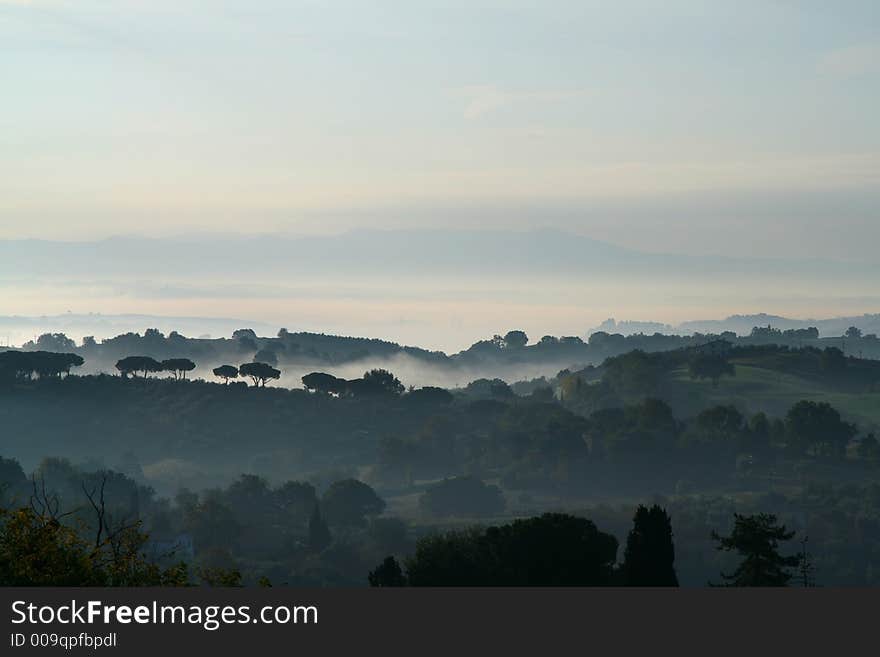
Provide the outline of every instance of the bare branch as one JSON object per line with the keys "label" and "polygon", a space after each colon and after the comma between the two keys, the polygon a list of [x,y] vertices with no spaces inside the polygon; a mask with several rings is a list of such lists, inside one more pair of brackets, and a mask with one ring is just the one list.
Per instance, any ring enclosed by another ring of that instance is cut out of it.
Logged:
{"label": "bare branch", "polygon": [[44,476],[40,474],[40,486],[38,489],[36,478],[33,474],[31,477],[32,489],[33,491],[30,500],[30,506],[35,515],[36,515],[45,522],[58,522],[68,516],[72,515],[78,511],[77,509],[62,513],[60,511],[60,500],[57,494],[54,493],[50,494],[47,490]]}

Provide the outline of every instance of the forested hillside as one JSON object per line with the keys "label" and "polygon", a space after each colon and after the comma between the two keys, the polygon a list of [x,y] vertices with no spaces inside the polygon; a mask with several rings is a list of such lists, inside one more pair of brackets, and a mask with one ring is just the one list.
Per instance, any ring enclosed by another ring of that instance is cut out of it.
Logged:
{"label": "forested hillside", "polygon": [[[190,562],[202,568],[238,568],[251,583],[267,572],[276,580],[322,583],[365,583],[365,573],[389,552],[405,558],[426,534],[562,510],[592,518],[622,538],[634,504],[661,500],[676,529],[682,583],[698,586],[724,563],[713,555],[709,532],[728,528],[734,512],[775,513],[810,538],[828,583],[872,582],[880,549],[875,495],[880,476],[880,362],[852,357],[835,348],[740,345],[724,340],[652,352],[635,350],[606,358],[600,363],[510,384],[499,378],[480,378],[458,388],[410,387],[386,369],[367,370],[361,377],[344,378],[316,370],[302,377],[298,390],[275,385],[286,365],[249,361],[217,368],[210,382],[195,376],[197,353],[183,349],[182,340],[165,361],[126,354],[116,362],[117,375],[79,375],[89,361],[76,353],[33,351],[0,352],[0,425],[6,505],[24,504],[45,486],[59,508],[81,508],[84,495],[108,474],[118,518],[137,518],[148,538],[165,546],[182,539]],[[509,334],[491,349],[521,351],[525,337]],[[159,345],[174,344],[176,339],[153,336]],[[229,344],[256,339],[244,333]],[[846,546],[833,537],[852,536]]]}

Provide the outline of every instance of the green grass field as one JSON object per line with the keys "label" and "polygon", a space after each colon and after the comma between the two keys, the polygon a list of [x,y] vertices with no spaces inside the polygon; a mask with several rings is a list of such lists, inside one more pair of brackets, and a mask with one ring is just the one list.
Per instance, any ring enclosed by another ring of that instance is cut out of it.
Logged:
{"label": "green grass field", "polygon": [[880,392],[870,393],[847,393],[827,388],[815,381],[741,362],[735,361],[736,377],[724,377],[715,388],[710,381],[695,381],[690,378],[685,367],[672,372],[672,384],[664,391],[664,395],[678,412],[687,415],[696,414],[708,406],[719,404],[733,404],[750,413],[762,411],[774,416],[782,417],[791,406],[801,400],[820,401],[828,402],[840,411],[848,420],[858,423],[862,430],[880,427]]}

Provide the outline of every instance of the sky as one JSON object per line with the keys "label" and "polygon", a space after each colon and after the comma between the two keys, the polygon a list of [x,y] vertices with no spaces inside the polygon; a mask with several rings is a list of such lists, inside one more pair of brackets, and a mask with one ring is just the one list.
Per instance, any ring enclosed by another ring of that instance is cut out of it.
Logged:
{"label": "sky", "polygon": [[474,218],[498,226],[554,225],[632,246],[697,251],[744,226],[780,222],[783,232],[804,224],[817,239],[791,248],[802,251],[820,246],[843,229],[841,253],[873,258],[865,239],[878,237],[880,6],[875,2],[774,1],[723,3],[672,1],[573,2],[389,1],[0,0],[0,221],[7,236],[76,239],[119,234],[169,234],[191,231],[317,232],[359,226],[472,225]]}
{"label": "sky", "polygon": [[[587,0],[304,1],[278,0],[0,0],[0,239],[95,240],[117,235],[316,234],[363,228],[561,229],[634,249],[687,254],[740,254],[880,262],[880,2],[866,1],[769,0],[728,3],[681,0],[594,2]],[[82,303],[77,311],[112,311]]]}

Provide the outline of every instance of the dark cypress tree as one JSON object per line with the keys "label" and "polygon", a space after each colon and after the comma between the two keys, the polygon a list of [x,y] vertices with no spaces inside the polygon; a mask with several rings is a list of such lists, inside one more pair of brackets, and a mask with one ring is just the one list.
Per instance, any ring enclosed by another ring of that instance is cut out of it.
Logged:
{"label": "dark cypress tree", "polygon": [[675,554],[671,521],[666,511],[655,504],[650,508],[641,505],[637,508],[633,521],[633,527],[628,536],[622,569],[623,580],[626,586],[647,586],[678,587],[678,581],[674,566]]}
{"label": "dark cypress tree", "polygon": [[388,556],[377,568],[369,573],[368,580],[371,587],[399,587],[406,586],[406,580],[399,562],[392,556]]}
{"label": "dark cypress tree", "polygon": [[733,574],[721,574],[727,586],[750,587],[776,587],[787,586],[792,577],[790,569],[798,566],[800,562],[800,555],[785,557],[780,554],[778,548],[780,542],[789,540],[794,536],[794,532],[789,532],[784,525],[779,525],[775,515],[765,514],[746,516],[735,514],[734,528],[729,536],[721,536],[713,531],[712,538],[719,543],[717,549],[727,551],[735,551],[744,558]]}
{"label": "dark cypress tree", "polygon": [[318,504],[314,506],[313,512],[309,520],[308,530],[309,530],[308,538],[309,546],[313,551],[320,551],[329,546],[332,540],[329,529],[320,512]]}

